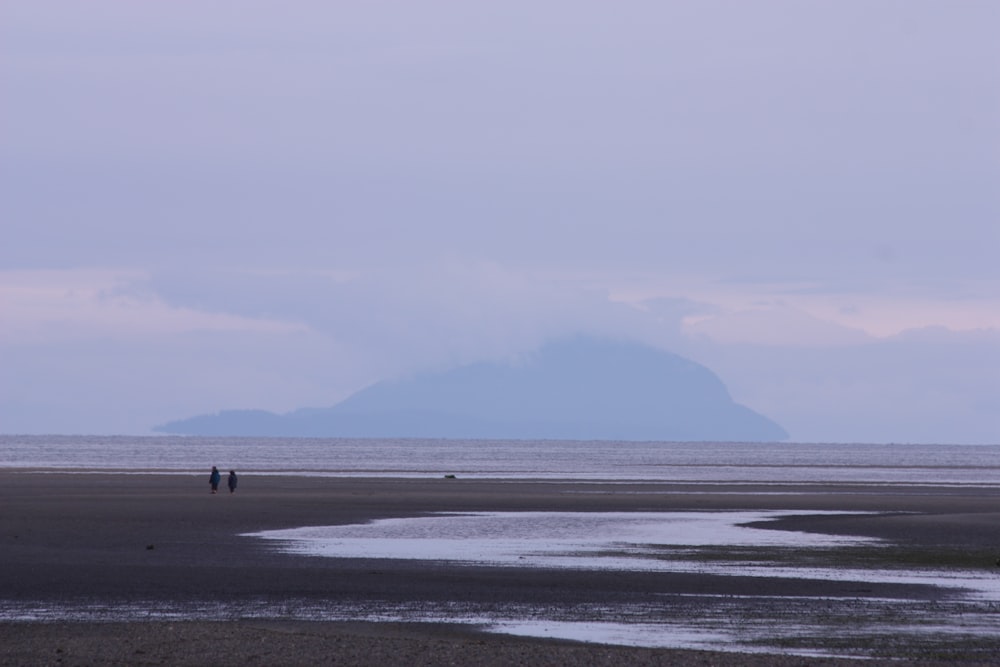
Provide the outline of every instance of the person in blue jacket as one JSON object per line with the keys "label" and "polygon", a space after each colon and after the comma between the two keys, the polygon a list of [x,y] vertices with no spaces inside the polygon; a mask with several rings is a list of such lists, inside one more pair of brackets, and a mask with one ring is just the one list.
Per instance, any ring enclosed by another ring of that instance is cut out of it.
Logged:
{"label": "person in blue jacket", "polygon": [[238,481],[237,476],[234,470],[230,470],[229,473],[227,483],[231,494],[236,491]]}
{"label": "person in blue jacket", "polygon": [[210,478],[211,493],[213,494],[217,493],[218,488],[221,478],[221,476],[216,466],[213,466],[211,471]]}

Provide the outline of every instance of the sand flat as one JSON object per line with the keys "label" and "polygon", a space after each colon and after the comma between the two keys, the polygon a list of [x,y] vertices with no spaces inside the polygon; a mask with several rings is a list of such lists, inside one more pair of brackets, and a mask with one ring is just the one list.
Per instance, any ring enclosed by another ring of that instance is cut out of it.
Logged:
{"label": "sand flat", "polygon": [[[850,625],[866,612],[884,617],[903,612],[882,607],[882,600],[906,600],[912,609],[970,611],[948,591],[931,586],[708,575],[689,572],[603,572],[463,566],[435,562],[356,558],[332,559],[290,555],[243,534],[266,530],[353,523],[383,518],[424,516],[437,512],[633,512],[815,510],[817,515],[795,515],[782,522],[789,529],[886,539],[914,566],[937,565],[994,571],[1000,521],[1000,491],[994,488],[698,485],[443,479],[381,479],[286,477],[242,472],[238,493],[210,495],[206,476],[85,474],[0,470],[0,611],[51,609],[50,623],[4,622],[0,627],[2,664],[55,664],[51,646],[64,644],[62,657],[90,664],[302,664],[310,654],[329,664],[448,664],[449,660],[499,664],[753,664],[820,664],[819,659],[788,654],[809,652],[810,638],[788,637],[782,645],[753,646],[754,652],[704,652],[572,643],[478,632],[477,626],[434,622],[353,623],[334,617],[321,622],[307,618],[309,610],[455,610],[513,618],[530,610],[631,623],[694,616],[710,629],[751,628],[755,618],[806,617],[826,604],[834,624],[823,639],[831,653],[934,663],[996,663],[998,638],[981,629],[938,636],[929,621],[925,632],[889,641],[864,624]],[[127,638],[136,658],[107,653],[108,636]],[[206,610],[200,623],[187,622],[176,610]],[[71,618],[59,611],[100,611]],[[184,635],[184,655],[170,637]],[[890,625],[883,630],[891,639],[901,632]],[[900,618],[899,628],[913,628],[912,619]],[[738,558],[758,558],[760,553],[741,553]],[[820,512],[870,513],[839,516]],[[721,551],[711,558],[734,558]]]}

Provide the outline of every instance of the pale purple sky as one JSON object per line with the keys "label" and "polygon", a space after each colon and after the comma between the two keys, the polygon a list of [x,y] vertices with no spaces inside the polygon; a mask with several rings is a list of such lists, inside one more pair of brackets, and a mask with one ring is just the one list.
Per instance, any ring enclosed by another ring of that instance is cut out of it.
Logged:
{"label": "pale purple sky", "polygon": [[800,441],[1000,442],[1000,48],[1000,3],[988,1],[684,2],[54,2],[6,0],[0,17],[0,432],[144,433],[159,422],[227,408],[290,409],[328,405],[379,379],[423,369],[516,355],[555,335],[582,331],[637,339],[693,358],[718,373],[737,400],[779,421]]}

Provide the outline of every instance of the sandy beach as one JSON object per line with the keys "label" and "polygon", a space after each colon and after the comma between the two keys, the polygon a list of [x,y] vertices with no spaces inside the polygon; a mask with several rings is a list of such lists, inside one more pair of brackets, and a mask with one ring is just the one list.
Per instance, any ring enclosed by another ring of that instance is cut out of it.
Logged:
{"label": "sandy beach", "polygon": [[789,529],[884,538],[894,545],[879,558],[995,572],[1000,530],[1000,490],[934,487],[762,487],[631,483],[625,484],[447,479],[331,478],[242,474],[238,493],[210,495],[206,475],[75,474],[0,470],[0,610],[108,608],[108,619],[0,622],[0,665],[120,664],[565,665],[745,665],[898,664],[995,664],[1000,661],[1000,638],[952,639],[936,643],[830,636],[843,655],[869,656],[865,660],[790,655],[764,649],[759,653],[639,648],[479,633],[474,625],[310,620],[262,617],[196,621],[140,613],[160,602],[172,608],[233,607],[336,603],[366,609],[412,604],[462,604],[477,608],[613,608],[626,602],[665,606],[664,600],[689,600],[691,605],[720,596],[777,597],[807,610],[814,598],[845,606],[891,597],[925,605],[948,605],[948,594],[932,586],[868,583],[862,592],[853,582],[668,573],[500,568],[402,560],[338,559],[288,555],[244,533],[301,526],[343,524],[448,511],[664,511],[778,509],[872,512],[849,516],[796,516],[778,523]]}

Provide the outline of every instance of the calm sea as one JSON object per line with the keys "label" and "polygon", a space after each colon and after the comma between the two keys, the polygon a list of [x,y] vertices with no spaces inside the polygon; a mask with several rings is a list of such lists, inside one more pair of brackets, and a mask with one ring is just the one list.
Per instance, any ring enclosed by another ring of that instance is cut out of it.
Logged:
{"label": "calm sea", "polygon": [[247,472],[336,476],[433,477],[449,474],[472,478],[541,479],[753,483],[828,482],[870,484],[931,484],[965,486],[994,486],[1000,484],[1000,445],[818,444],[788,443],[668,443],[664,442],[351,439],[52,436],[0,436],[0,468],[37,468],[82,472],[93,471],[199,473],[213,466]]}

